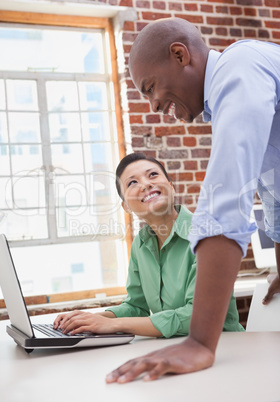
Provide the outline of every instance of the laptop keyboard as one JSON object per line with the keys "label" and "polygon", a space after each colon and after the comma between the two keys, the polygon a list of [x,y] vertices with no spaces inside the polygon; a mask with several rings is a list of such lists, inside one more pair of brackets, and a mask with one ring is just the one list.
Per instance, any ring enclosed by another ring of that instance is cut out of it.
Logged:
{"label": "laptop keyboard", "polygon": [[56,337],[60,338],[72,336],[77,336],[82,337],[80,336],[85,336],[85,334],[79,334],[73,335],[67,334],[63,334],[61,330],[59,329],[54,329],[52,324],[33,324],[32,327],[37,330],[41,332],[50,337]]}

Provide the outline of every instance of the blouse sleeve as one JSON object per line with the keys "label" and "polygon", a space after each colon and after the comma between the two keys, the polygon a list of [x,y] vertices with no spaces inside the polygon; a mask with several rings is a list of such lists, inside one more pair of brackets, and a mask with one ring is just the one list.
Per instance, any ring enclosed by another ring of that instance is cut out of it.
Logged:
{"label": "blouse sleeve", "polygon": [[[194,262],[191,268],[185,290],[185,305],[174,310],[167,310],[153,314],[150,318],[155,328],[159,330],[166,339],[172,336],[184,336],[188,335],[190,326],[191,317],[193,309],[193,301],[195,285],[196,271],[196,262]],[[223,331],[244,331],[244,329],[239,322],[239,317],[235,297],[232,295],[223,328]]]}

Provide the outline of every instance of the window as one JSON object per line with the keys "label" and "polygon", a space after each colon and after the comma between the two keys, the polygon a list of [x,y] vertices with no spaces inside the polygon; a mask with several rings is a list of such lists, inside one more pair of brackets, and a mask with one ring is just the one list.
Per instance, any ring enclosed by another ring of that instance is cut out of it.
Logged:
{"label": "window", "polygon": [[[111,62],[112,39],[109,20],[101,19],[99,26],[88,28],[72,26],[16,25],[4,24],[0,26],[0,51],[7,56],[0,60],[0,191],[2,195],[0,202],[1,215],[0,230],[10,240],[11,250],[19,275],[25,295],[69,292],[125,285],[127,258],[125,235],[126,224],[115,189],[114,170],[123,152],[120,142],[118,103],[114,96],[117,84]],[[48,25],[53,20],[48,16]],[[59,16],[63,24],[63,16]]]}

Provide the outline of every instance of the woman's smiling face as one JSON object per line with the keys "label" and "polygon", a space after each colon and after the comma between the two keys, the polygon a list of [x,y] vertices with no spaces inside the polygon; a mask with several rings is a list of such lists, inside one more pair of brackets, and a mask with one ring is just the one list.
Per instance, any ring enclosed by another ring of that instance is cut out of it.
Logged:
{"label": "woman's smiling face", "polygon": [[158,165],[148,160],[138,160],[128,165],[123,172],[120,178],[121,189],[124,200],[123,206],[126,211],[135,213],[140,218],[147,219],[154,216],[161,216],[169,213],[173,210],[174,204],[174,190],[171,182],[169,182],[166,176]]}

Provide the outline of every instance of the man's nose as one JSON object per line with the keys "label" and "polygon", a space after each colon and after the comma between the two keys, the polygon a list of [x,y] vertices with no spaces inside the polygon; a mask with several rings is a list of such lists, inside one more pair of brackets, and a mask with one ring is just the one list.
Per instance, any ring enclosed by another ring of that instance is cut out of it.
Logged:
{"label": "man's nose", "polygon": [[159,101],[155,99],[156,100],[150,100],[151,107],[153,112],[156,113],[160,112],[159,111]]}

